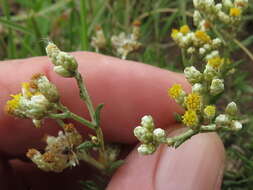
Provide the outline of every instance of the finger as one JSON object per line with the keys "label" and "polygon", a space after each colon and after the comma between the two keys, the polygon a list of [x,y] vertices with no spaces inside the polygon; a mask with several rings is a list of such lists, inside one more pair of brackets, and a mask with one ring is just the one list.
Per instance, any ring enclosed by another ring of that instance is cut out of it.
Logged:
{"label": "finger", "polygon": [[220,140],[216,134],[212,133],[213,134],[200,134],[195,136],[177,149],[167,148],[169,147],[161,147],[154,155],[144,156],[139,155],[136,149],[129,155],[125,161],[125,164],[116,172],[106,190],[115,190],[119,189],[124,190],[132,189],[135,190],[139,189],[152,190],[178,189],[183,190],[216,190],[220,189],[221,182],[224,163],[224,149]]}
{"label": "finger", "polygon": [[[79,63],[79,69],[85,78],[90,93],[94,104],[105,103],[105,107],[102,113],[101,123],[106,138],[114,142],[132,143],[136,141],[132,133],[133,127],[138,125],[140,118],[146,114],[150,114],[154,116],[157,127],[163,127],[174,122],[172,113],[180,110],[175,102],[167,97],[167,88],[174,83],[180,83],[187,87],[187,84],[182,75],[141,64],[131,61],[124,61],[114,58],[86,52],[79,52],[74,54]],[[0,76],[0,85],[2,90],[0,107],[3,107],[5,103],[9,98],[9,94],[17,93],[20,89],[20,83],[28,80],[35,73],[45,73],[52,82],[56,84],[62,96],[62,102],[70,108],[74,112],[86,117],[88,117],[87,110],[79,98],[77,86],[74,80],[60,77],[52,72],[52,65],[47,57],[43,57],[32,58],[1,63]],[[20,120],[9,117],[0,112],[0,150],[9,153],[22,153],[29,147],[38,147],[42,143],[37,139],[41,139],[44,133],[55,134],[58,128],[51,123],[46,123],[42,129],[34,129],[30,120]],[[79,127],[82,131],[86,132],[86,128]],[[8,81],[6,78],[6,73],[8,73]]]}

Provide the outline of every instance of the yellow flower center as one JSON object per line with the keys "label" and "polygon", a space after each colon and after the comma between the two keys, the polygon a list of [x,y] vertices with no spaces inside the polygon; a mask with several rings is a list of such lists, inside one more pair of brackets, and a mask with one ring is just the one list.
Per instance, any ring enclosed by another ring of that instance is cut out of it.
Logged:
{"label": "yellow flower center", "polygon": [[174,39],[176,38],[179,33],[179,30],[175,29],[172,29],[171,37]]}
{"label": "yellow flower center", "polygon": [[198,93],[191,93],[185,98],[185,102],[184,102],[188,110],[192,110],[196,111],[200,110],[201,106],[202,98]]}
{"label": "yellow flower center", "polygon": [[190,29],[188,25],[184,25],[180,27],[180,32],[184,34],[184,35],[188,33],[189,31],[190,33]]}
{"label": "yellow flower center", "polygon": [[218,69],[224,64],[224,59],[219,57],[219,56],[212,58],[208,60],[208,64],[212,66],[213,68]]}
{"label": "yellow flower center", "polygon": [[31,88],[30,83],[26,82],[23,82],[22,85],[22,91],[23,95],[27,97],[30,97],[34,94],[31,92]]}
{"label": "yellow flower center", "polygon": [[238,8],[230,8],[230,14],[229,12],[230,16],[232,16],[236,17],[241,15],[241,10]]}
{"label": "yellow flower center", "polygon": [[209,105],[205,107],[204,112],[205,113],[207,117],[214,117],[216,112],[216,107],[212,105]]}
{"label": "yellow flower center", "polygon": [[13,95],[11,95],[12,99],[8,101],[7,100],[6,106],[5,108],[7,113],[12,114],[15,110],[19,108],[20,104],[19,101],[20,103],[20,97],[21,99],[22,95],[20,92],[19,94]]}
{"label": "yellow flower center", "polygon": [[197,125],[198,123],[198,117],[196,113],[196,111],[191,110],[187,110],[183,116],[182,117],[183,120],[182,121],[185,125],[189,127],[193,127]]}
{"label": "yellow flower center", "polygon": [[211,40],[210,36],[203,31],[199,30],[198,29],[195,33],[195,36],[200,40],[205,43],[210,43],[211,41]]}
{"label": "yellow flower center", "polygon": [[181,94],[183,92],[182,87],[180,84],[174,84],[168,91],[169,96],[175,99],[177,99]]}

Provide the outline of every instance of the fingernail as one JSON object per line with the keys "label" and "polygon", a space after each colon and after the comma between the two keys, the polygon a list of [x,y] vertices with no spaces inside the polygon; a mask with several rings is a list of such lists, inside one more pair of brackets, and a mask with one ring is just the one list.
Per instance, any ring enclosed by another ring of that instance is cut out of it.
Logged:
{"label": "fingernail", "polygon": [[224,162],[224,149],[222,143],[217,135],[213,133],[207,134],[200,134],[193,137],[178,148],[174,149],[165,147],[164,146],[161,155],[160,160],[157,167],[155,178],[155,189],[158,190],[166,190],[164,189],[175,190],[179,189],[182,190],[213,190],[220,189],[222,178]]}

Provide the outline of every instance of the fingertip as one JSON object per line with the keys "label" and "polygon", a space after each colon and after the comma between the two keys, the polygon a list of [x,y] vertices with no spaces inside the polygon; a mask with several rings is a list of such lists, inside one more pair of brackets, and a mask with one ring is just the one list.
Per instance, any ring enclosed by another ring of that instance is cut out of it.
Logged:
{"label": "fingertip", "polygon": [[169,189],[192,190],[215,190],[220,188],[224,164],[224,148],[222,142],[216,134],[212,133],[213,134],[200,134],[193,137],[180,147],[176,149],[169,148],[164,146],[160,147],[159,151],[153,155],[149,156],[143,156],[139,155],[136,149],[132,152],[126,160],[126,164],[118,170],[113,177],[108,187],[108,190],[114,190],[119,189],[123,190],[128,189],[140,189],[160,190]]}

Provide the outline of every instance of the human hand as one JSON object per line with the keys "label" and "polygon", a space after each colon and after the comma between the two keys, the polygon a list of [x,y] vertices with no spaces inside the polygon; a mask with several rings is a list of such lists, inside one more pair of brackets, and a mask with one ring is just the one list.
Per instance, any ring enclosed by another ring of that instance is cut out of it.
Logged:
{"label": "human hand", "polygon": [[[133,135],[133,128],[137,126],[142,116],[148,114],[153,116],[157,127],[165,128],[172,133],[177,133],[182,129],[174,123],[173,112],[182,111],[174,101],[167,96],[167,90],[173,83],[181,83],[185,88],[189,88],[182,75],[130,61],[125,61],[114,58],[86,52],[78,52],[73,54],[79,62],[79,69],[86,81],[90,93],[95,104],[104,103],[101,121],[104,134],[107,141],[127,144],[130,147],[138,141]],[[196,135],[176,150],[163,146],[153,155],[147,156],[139,155],[135,147],[127,156],[124,164],[113,176],[107,188],[109,190],[141,189],[150,190],[164,190],[168,189],[191,190],[209,190],[219,189],[222,177],[224,154],[223,145],[215,133]],[[48,173],[38,170],[34,164],[23,161],[23,156],[29,148],[43,148],[44,144],[41,140],[45,134],[56,134],[59,129],[53,121],[47,121],[41,129],[35,129],[31,121],[15,119],[6,115],[2,109],[0,115],[0,189],[22,189],[33,189],[38,190],[43,189],[78,189],[77,181],[83,179],[90,179],[95,171],[85,164],[75,168],[67,170],[60,174]],[[3,108],[10,95],[19,91],[21,82],[28,81],[34,73],[44,73],[59,89],[63,103],[74,112],[87,118],[88,114],[78,96],[78,89],[74,80],[60,77],[53,72],[49,59],[45,57],[38,57],[29,59],[0,62],[0,85],[1,89],[0,102],[0,107]],[[76,125],[78,129],[85,136],[89,132],[87,128]]]}

